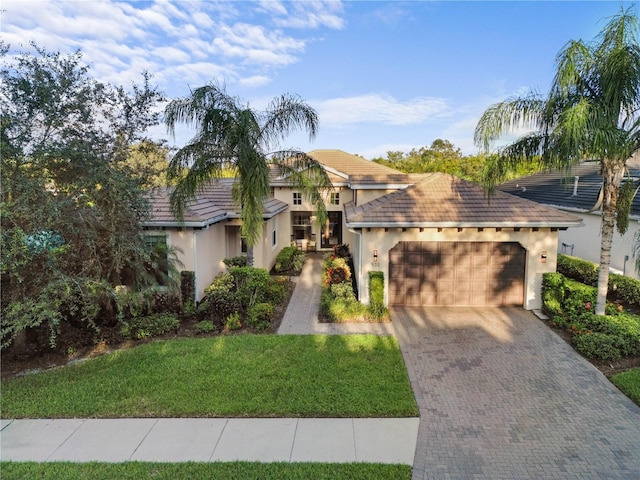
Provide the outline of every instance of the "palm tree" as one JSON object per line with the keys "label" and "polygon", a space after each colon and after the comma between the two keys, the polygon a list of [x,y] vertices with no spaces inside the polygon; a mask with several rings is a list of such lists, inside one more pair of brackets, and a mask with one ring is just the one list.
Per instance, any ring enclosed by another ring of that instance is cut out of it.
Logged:
{"label": "palm tree", "polygon": [[304,153],[294,149],[280,149],[279,143],[292,131],[302,129],[308,132],[311,140],[315,137],[318,127],[317,113],[297,96],[285,94],[273,99],[264,111],[257,111],[228,94],[223,86],[214,83],[196,89],[188,96],[170,101],[165,110],[165,122],[171,134],[175,134],[175,125],[180,123],[196,127],[196,134],[184,147],[178,150],[171,160],[168,170],[168,180],[178,180],[171,197],[171,205],[177,217],[182,219],[186,204],[194,199],[199,189],[208,183],[227,175],[230,170],[235,173],[234,199],[241,210],[241,233],[248,246],[248,264],[253,265],[253,247],[261,234],[263,222],[263,200],[270,195],[270,172],[273,167],[282,175],[286,175],[293,187],[299,189],[305,198],[314,206],[319,225],[323,225],[327,215],[322,194],[332,186],[326,172],[319,163]]}
{"label": "palm tree", "polygon": [[621,184],[626,172],[626,162],[640,147],[640,49],[637,38],[638,18],[629,8],[610,18],[593,43],[569,41],[556,57],[556,73],[550,90],[546,97],[535,94],[511,98],[490,107],[483,114],[475,130],[474,141],[488,151],[493,142],[505,134],[517,132],[521,127],[534,130],[499,150],[494,161],[487,166],[484,182],[489,190],[502,179],[504,174],[521,163],[536,162],[541,170],[556,168],[566,169],[585,160],[594,160],[600,163],[602,179],[602,195],[601,247],[596,314],[604,316],[607,294],[611,248],[615,224],[624,231],[628,213],[618,206],[625,203],[620,196],[621,190],[633,193],[633,189],[621,189]]}

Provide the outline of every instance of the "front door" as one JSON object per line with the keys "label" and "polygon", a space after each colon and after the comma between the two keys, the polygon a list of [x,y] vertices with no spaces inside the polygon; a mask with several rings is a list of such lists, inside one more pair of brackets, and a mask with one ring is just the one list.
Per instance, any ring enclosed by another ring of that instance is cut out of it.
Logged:
{"label": "front door", "polygon": [[342,212],[338,211],[329,211],[328,215],[322,235],[321,248],[331,248],[342,243]]}

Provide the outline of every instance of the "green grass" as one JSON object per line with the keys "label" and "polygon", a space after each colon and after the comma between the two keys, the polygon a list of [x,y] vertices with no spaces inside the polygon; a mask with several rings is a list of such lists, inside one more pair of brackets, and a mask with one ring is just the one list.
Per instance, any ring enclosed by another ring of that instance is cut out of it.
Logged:
{"label": "green grass", "polygon": [[361,463],[353,464],[281,463],[253,463],[243,462],[221,463],[179,463],[175,464],[130,462],[116,464],[98,463],[22,463],[4,462],[0,464],[3,480],[26,479],[53,480],[100,480],[105,479],[134,480],[143,479],[163,480],[186,479],[195,480],[202,479],[210,480],[217,479],[232,480],[236,479],[287,480],[305,480],[309,479],[320,480],[336,480],[345,479],[361,480],[398,479],[407,480],[411,478],[411,467],[407,465],[365,464]]}
{"label": "green grass", "polygon": [[610,380],[615,385],[626,395],[637,404],[640,405],[640,368],[635,368],[613,376]]}
{"label": "green grass", "polygon": [[117,352],[76,364],[2,382],[2,418],[145,417],[393,417],[418,416],[418,411],[396,338],[367,335],[337,336],[294,336],[239,335],[200,339],[185,338],[151,343]]}

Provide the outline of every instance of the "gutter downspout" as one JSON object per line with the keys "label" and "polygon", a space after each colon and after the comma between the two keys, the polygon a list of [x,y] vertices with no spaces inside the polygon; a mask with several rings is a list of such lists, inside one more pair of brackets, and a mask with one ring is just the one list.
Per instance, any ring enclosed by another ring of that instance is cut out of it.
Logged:
{"label": "gutter downspout", "polygon": [[193,253],[194,269],[194,273],[196,288],[196,297],[195,301],[198,302],[200,301],[200,292],[198,284],[199,283],[198,266],[197,257],[198,259],[197,248],[197,234],[198,230],[193,229]]}

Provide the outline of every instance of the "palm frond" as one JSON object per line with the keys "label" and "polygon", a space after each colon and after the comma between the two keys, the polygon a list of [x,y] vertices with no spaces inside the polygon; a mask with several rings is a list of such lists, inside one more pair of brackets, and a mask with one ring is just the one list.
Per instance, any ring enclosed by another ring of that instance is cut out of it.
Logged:
{"label": "palm frond", "polygon": [[272,100],[268,106],[264,113],[264,123],[262,131],[262,136],[268,143],[277,145],[280,141],[284,139],[295,130],[303,130],[308,132],[310,140],[314,139],[317,134],[319,123],[317,112],[296,95],[284,94]]}
{"label": "palm frond", "polygon": [[545,104],[538,94],[531,93],[524,97],[513,97],[502,102],[490,106],[484,113],[479,121],[474,133],[474,143],[488,152],[491,148],[491,144],[502,136],[509,133],[516,132],[521,129],[539,129],[542,122]]}

